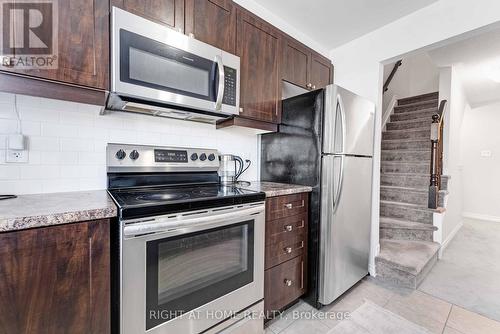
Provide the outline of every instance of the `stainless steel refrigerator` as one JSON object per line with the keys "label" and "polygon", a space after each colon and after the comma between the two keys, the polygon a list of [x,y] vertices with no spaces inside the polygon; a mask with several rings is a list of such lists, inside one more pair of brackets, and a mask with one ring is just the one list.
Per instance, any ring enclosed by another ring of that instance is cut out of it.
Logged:
{"label": "stainless steel refrigerator", "polygon": [[261,180],[308,185],[314,187],[310,197],[310,206],[308,246],[308,292],[305,299],[312,305],[318,308],[332,302],[367,274],[370,248],[371,215],[372,165],[375,108],[373,103],[347,90],[335,85],[330,85],[326,89],[318,90],[284,100],[282,106],[282,120],[277,133],[263,135],[261,139]]}

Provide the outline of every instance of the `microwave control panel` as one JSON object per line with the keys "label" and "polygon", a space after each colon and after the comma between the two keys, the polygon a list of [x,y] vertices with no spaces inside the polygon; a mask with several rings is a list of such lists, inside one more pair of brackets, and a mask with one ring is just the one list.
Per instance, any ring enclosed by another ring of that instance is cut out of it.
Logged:
{"label": "microwave control panel", "polygon": [[231,68],[226,66],[224,66],[225,77],[224,82],[224,89],[223,104],[234,106],[236,105],[237,73],[236,69]]}

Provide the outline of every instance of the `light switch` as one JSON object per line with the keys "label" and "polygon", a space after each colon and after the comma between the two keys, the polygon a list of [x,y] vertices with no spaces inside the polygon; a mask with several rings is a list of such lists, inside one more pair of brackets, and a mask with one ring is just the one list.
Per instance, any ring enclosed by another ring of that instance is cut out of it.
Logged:
{"label": "light switch", "polygon": [[480,152],[481,156],[482,157],[491,157],[492,153],[490,150],[483,150]]}

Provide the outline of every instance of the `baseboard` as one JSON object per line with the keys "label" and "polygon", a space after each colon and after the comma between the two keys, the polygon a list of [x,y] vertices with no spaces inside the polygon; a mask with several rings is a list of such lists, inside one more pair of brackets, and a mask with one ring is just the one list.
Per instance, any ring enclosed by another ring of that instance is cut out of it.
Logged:
{"label": "baseboard", "polygon": [[456,235],[462,227],[464,222],[460,221],[446,238],[442,244],[438,254],[439,258],[441,258],[443,253],[446,248]]}
{"label": "baseboard", "polygon": [[463,212],[462,215],[464,218],[468,218],[473,219],[486,221],[491,222],[495,222],[500,223],[500,217],[481,214],[469,212]]}

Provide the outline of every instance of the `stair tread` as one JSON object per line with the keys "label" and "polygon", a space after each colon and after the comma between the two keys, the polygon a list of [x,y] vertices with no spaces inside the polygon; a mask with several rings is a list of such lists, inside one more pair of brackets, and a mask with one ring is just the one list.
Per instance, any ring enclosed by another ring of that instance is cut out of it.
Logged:
{"label": "stair tread", "polygon": [[418,106],[420,105],[427,104],[432,103],[430,102],[435,102],[437,107],[439,102],[437,97],[433,99],[425,100],[411,103],[399,105],[398,103],[398,107]]}
{"label": "stair tread", "polygon": [[[391,129],[383,131],[384,132],[386,133],[391,132],[391,133],[396,132],[415,132],[428,131],[430,134],[431,129],[430,125],[429,127],[424,127],[409,129]],[[430,139],[429,140],[430,142]]]}
{"label": "stair tread", "polygon": [[425,230],[429,230],[436,231],[438,228],[432,225],[416,222],[405,220],[397,219],[389,217],[382,217],[384,216],[380,217],[380,227],[385,228],[398,228],[402,229]]}
{"label": "stair tread", "polygon": [[[408,114],[428,112],[436,112],[438,111],[438,107],[436,104],[436,107],[431,107],[423,109],[407,111],[406,112],[402,112],[391,114],[391,116],[396,115]],[[403,105],[401,106],[394,106],[397,107],[404,107],[407,105]]]}
{"label": "stair tread", "polygon": [[402,120],[390,121],[386,123],[389,124],[406,124],[417,123],[425,121],[429,121],[429,125],[430,127],[432,123],[432,119],[429,117],[420,117],[416,118],[407,120]]}
{"label": "stair tread", "polygon": [[403,161],[385,160],[387,161],[381,160],[384,164],[399,164],[416,165],[424,165],[428,166],[430,164],[430,160],[429,162],[415,161],[416,162]]}
{"label": "stair tread", "polygon": [[419,188],[407,187],[394,186],[386,185],[381,185],[381,188],[387,188],[391,190],[397,190],[413,192],[426,193],[428,193],[428,190]]}
{"label": "stair tread", "polygon": [[402,149],[398,148],[400,149],[382,149],[381,152],[384,153],[384,152],[391,153],[416,153],[429,152],[430,154],[431,150],[430,149],[420,150],[416,150],[413,148],[406,149]]}
{"label": "stair tread", "polygon": [[406,139],[382,139],[382,142],[387,142],[392,143],[401,142],[405,143],[414,142],[424,142],[429,143],[430,141],[430,139],[416,138],[408,138]]}
{"label": "stair tread", "polygon": [[389,176],[408,176],[425,177],[429,177],[430,179],[430,174],[418,173],[406,173],[390,172],[386,172],[388,173],[383,173],[384,175]]}
{"label": "stair tread", "polygon": [[411,203],[392,201],[382,200],[381,199],[380,204],[390,205],[408,207],[406,208],[419,210],[426,211],[435,211],[435,209],[433,209],[420,205]]}
{"label": "stair tread", "polygon": [[378,261],[382,261],[391,265],[397,269],[411,274],[415,276],[419,274],[428,262],[432,259],[441,246],[437,242],[421,241],[399,240],[385,239],[380,239],[380,252],[377,258]]}
{"label": "stair tread", "polygon": [[398,99],[398,103],[399,103],[414,99],[421,99],[422,101],[429,100],[435,100],[439,98],[439,92],[429,92],[431,93],[426,93],[414,96],[411,96]]}

